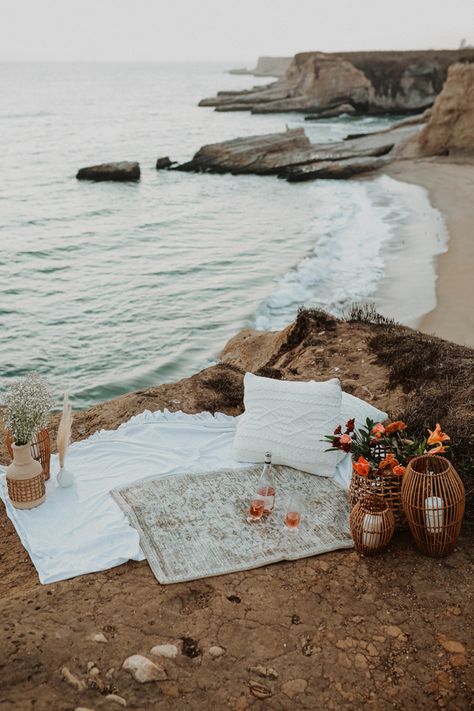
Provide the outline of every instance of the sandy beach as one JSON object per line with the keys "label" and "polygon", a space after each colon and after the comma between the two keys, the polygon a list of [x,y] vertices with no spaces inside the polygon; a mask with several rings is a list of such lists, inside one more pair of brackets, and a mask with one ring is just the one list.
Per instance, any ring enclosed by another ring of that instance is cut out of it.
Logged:
{"label": "sandy beach", "polygon": [[437,258],[436,307],[424,317],[419,325],[420,330],[466,345],[474,346],[474,314],[472,308],[474,297],[474,281],[471,268],[474,263],[474,241],[472,237],[472,226],[474,222],[474,161],[458,163],[441,158],[399,161],[389,166],[385,171],[394,178],[425,187],[428,191],[431,203],[444,215],[449,235],[448,250]]}

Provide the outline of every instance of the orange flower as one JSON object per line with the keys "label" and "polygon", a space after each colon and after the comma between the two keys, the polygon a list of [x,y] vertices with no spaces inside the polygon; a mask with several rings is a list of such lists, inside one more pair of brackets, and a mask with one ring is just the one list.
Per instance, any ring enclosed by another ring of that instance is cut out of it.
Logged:
{"label": "orange flower", "polygon": [[433,455],[441,453],[446,452],[446,448],[441,444],[439,444],[439,445],[427,451],[428,456],[429,455]]}
{"label": "orange flower", "polygon": [[432,431],[428,429],[430,435],[427,442],[429,445],[434,444],[441,444],[442,442],[449,441],[450,437],[446,434],[441,431],[441,427],[439,423],[437,423],[435,429]]}
{"label": "orange flower", "polygon": [[393,467],[393,474],[397,476],[402,476],[405,474],[406,468],[406,467],[399,465],[397,465]]}
{"label": "orange flower", "polygon": [[392,468],[392,469],[399,464],[398,460],[395,457],[393,453],[388,453],[384,460],[381,461],[379,465],[379,469],[383,470],[388,468]]}
{"label": "orange flower", "polygon": [[403,421],[399,420],[391,423],[385,428],[385,433],[389,434],[401,431],[405,429],[406,429],[406,425]]}
{"label": "orange flower", "polygon": [[341,444],[352,444],[352,439],[350,435],[348,434],[344,434],[340,436],[339,440]]}
{"label": "orange flower", "polygon": [[371,432],[374,436],[378,441],[385,432],[385,428],[382,423],[377,423],[372,429]]}
{"label": "orange flower", "polygon": [[357,461],[353,463],[353,467],[356,473],[361,476],[367,477],[370,471],[371,467],[370,463],[361,455]]}

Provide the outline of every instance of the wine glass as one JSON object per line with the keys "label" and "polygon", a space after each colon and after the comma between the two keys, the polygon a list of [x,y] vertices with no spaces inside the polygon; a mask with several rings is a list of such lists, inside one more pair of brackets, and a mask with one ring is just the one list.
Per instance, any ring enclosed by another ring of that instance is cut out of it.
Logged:
{"label": "wine glass", "polygon": [[301,494],[295,492],[290,495],[286,509],[285,519],[284,521],[285,525],[289,531],[294,532],[298,531],[301,521],[304,500]]}
{"label": "wine glass", "polygon": [[264,508],[265,502],[264,497],[256,493],[251,496],[250,505],[247,516],[247,522],[252,523],[259,522],[262,518],[264,512]]}

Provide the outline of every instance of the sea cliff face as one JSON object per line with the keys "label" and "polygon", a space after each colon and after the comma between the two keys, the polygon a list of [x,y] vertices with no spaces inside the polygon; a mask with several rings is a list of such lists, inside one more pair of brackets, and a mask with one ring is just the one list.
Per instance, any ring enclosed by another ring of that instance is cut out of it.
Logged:
{"label": "sea cliff face", "polygon": [[258,77],[276,77],[276,78],[284,76],[292,60],[292,57],[277,57],[263,56],[258,58],[257,64],[253,69],[241,68],[229,70],[228,74],[245,75],[252,75]]}
{"label": "sea cliff face", "polygon": [[201,106],[213,106],[220,111],[249,110],[257,113],[295,111],[317,113],[342,104],[349,104],[357,111],[367,113],[404,113],[421,111],[432,105],[443,85],[450,65],[458,61],[474,62],[474,49],[468,49],[435,51],[435,50],[404,52],[359,52],[337,53],[306,52],[295,55],[284,77],[266,87],[243,92],[221,92],[215,97],[200,101]]}
{"label": "sea cliff face", "polygon": [[406,156],[415,156],[452,155],[474,153],[474,64],[459,63],[450,67],[447,80],[434,105],[427,124],[417,136],[410,141],[405,150]]}

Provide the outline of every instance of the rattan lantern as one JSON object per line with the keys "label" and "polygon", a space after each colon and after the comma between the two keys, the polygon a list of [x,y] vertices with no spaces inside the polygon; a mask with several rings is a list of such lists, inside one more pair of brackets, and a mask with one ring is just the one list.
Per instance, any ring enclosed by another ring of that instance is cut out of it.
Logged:
{"label": "rattan lantern", "polygon": [[[44,428],[37,433],[33,438],[31,444],[31,451],[33,459],[40,462],[42,466],[44,478],[47,481],[50,477],[50,466],[51,448],[50,437],[48,429]],[[6,430],[6,444],[8,452],[11,458],[13,458],[13,452],[12,448],[13,440],[10,430]]]}
{"label": "rattan lantern", "polygon": [[402,494],[402,501],[408,522],[418,548],[425,554],[435,557],[442,557],[449,554],[454,548],[460,532],[465,505],[465,493],[463,484],[455,469],[446,458],[434,455],[425,455],[411,460],[403,477]]}
{"label": "rattan lantern", "polygon": [[354,507],[350,515],[350,526],[356,550],[365,555],[375,555],[387,547],[395,530],[395,518],[394,513],[387,503],[385,499],[379,496],[372,495],[362,498]]}
{"label": "rattan lantern", "polygon": [[[371,477],[366,477],[358,475],[355,471],[353,471],[349,489],[349,500],[352,509],[362,498],[370,496],[377,496],[383,498],[388,506],[394,513],[396,525],[401,526],[406,523],[401,497],[401,487],[403,477],[394,475],[392,471],[386,469],[386,471],[378,473]],[[378,443],[373,449],[374,458],[380,462],[387,456],[388,452],[384,445]]]}

